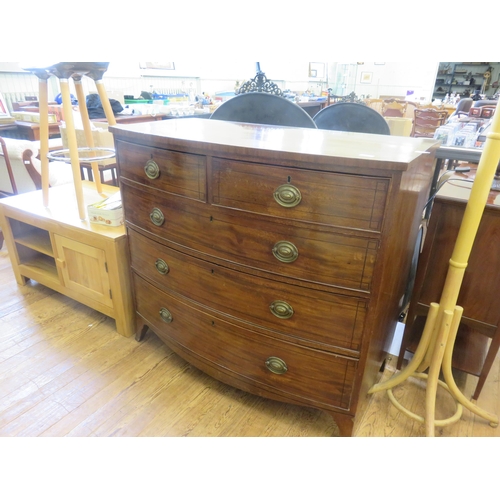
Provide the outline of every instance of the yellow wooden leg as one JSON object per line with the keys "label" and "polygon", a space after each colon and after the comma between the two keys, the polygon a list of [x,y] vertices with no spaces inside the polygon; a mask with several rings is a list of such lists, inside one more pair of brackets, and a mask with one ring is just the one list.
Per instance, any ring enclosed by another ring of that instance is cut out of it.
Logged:
{"label": "yellow wooden leg", "polygon": [[72,169],[79,216],[81,220],[85,220],[86,214],[84,203],[83,193],[79,160],[78,149],[73,117],[73,112],[68,79],[60,78],[60,83],[64,114],[71,164]]}
{"label": "yellow wooden leg", "polygon": [[[75,88],[79,104],[79,108],[82,120],[86,141],[89,148],[94,148],[95,146],[93,138],[89,116],[82,84],[81,77],[74,77]],[[98,164],[94,160],[91,164],[94,180],[98,193],[102,194],[102,186],[100,177]]]}
{"label": "yellow wooden leg", "polygon": [[106,117],[107,121],[109,125],[115,125],[116,121],[105,87],[102,80],[95,80],[95,82],[101,101]]}
{"label": "yellow wooden leg", "polygon": [[48,91],[47,78],[39,77],[39,103],[40,125],[40,153],[43,203],[44,207],[48,207],[49,203],[49,161],[48,157],[49,149],[49,132],[48,109]]}

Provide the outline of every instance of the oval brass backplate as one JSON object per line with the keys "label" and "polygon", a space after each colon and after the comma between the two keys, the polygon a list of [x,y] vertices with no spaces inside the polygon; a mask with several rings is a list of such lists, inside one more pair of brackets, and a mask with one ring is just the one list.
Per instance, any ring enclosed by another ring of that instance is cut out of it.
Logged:
{"label": "oval brass backplate", "polygon": [[174,320],[173,319],[172,315],[169,310],[163,307],[163,308],[160,309],[159,313],[162,320],[166,323],[170,323]]}
{"label": "oval brass backplate", "polygon": [[288,368],[285,362],[281,359],[277,357],[271,356],[266,360],[265,364],[268,369],[269,370],[274,373],[279,375],[283,374],[287,372]]}
{"label": "oval brass backplate", "polygon": [[292,306],[285,301],[281,300],[276,300],[271,303],[269,307],[272,313],[277,317],[281,319],[287,319],[292,317],[294,313]]}
{"label": "oval brass backplate", "polygon": [[285,263],[289,263],[293,262],[298,258],[299,254],[297,247],[293,243],[286,241],[279,241],[273,246],[272,252],[276,259],[280,261]]}
{"label": "oval brass backplate", "polygon": [[160,209],[156,208],[154,208],[150,214],[150,218],[153,223],[157,226],[160,226],[164,223],[165,219],[163,214]]}
{"label": "oval brass backplate", "polygon": [[291,208],[297,206],[301,201],[301,194],[300,190],[291,184],[284,184],[275,189],[273,194],[274,198],[278,204],[286,208]]}
{"label": "oval brass backplate", "polygon": [[157,270],[159,273],[164,275],[168,274],[169,271],[169,267],[167,263],[162,259],[158,258],[155,263],[155,266]]}
{"label": "oval brass backplate", "polygon": [[144,168],[145,173],[148,178],[152,180],[157,179],[160,175],[160,170],[158,166],[155,161],[151,160],[148,160]]}

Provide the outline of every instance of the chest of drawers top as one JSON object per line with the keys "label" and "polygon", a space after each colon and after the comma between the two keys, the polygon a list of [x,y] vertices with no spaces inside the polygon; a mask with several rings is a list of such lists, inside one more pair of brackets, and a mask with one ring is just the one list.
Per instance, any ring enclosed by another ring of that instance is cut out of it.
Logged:
{"label": "chest of drawers top", "polygon": [[432,139],[385,136],[289,127],[283,127],[199,119],[184,120],[179,119],[124,125],[118,125],[110,127],[116,139],[151,147],[164,148],[177,151],[188,151],[195,154],[222,156],[228,155],[232,158],[248,158],[249,149],[255,162],[269,162],[276,165],[295,165],[307,169],[320,170],[343,169],[369,169],[380,168],[390,171],[406,171],[423,154],[428,154],[440,144]]}

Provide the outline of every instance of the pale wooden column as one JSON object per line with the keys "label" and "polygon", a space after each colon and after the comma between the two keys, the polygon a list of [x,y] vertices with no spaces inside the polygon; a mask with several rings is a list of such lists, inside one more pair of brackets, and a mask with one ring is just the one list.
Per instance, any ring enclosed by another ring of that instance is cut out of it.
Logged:
{"label": "pale wooden column", "polygon": [[[86,141],[89,148],[93,149],[95,146],[92,133],[90,120],[86,103],[86,101],[81,80],[81,75],[73,75],[73,79],[79,105],[79,110],[81,115]],[[97,162],[93,161],[91,164],[94,180],[98,193],[102,194],[102,186]]]}

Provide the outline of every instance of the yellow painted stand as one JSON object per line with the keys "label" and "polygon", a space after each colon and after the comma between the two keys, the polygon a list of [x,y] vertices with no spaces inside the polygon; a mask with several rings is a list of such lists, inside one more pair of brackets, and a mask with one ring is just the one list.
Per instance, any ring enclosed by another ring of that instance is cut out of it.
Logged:
{"label": "yellow painted stand", "polygon": [[[491,426],[496,427],[499,422],[498,416],[485,411],[466,398],[457,387],[452,374],[452,359],[453,349],[463,309],[457,305],[457,301],[470,254],[485,207],[492,183],[500,158],[500,110],[494,116],[490,133],[488,134],[461,226],[449,264],[448,272],[439,303],[432,303],[427,318],[420,342],[412,359],[405,369],[387,381],[373,386],[368,393],[373,393],[386,390],[392,403],[407,415],[425,424],[426,435],[430,437],[434,436],[436,426],[444,426],[455,422],[460,418],[463,406],[479,416],[489,421]],[[411,377],[415,376],[427,379],[425,410],[425,418],[411,413],[396,401],[391,389]],[[435,408],[438,384],[442,386],[456,399],[457,411],[453,417],[443,420],[435,420]],[[441,383],[438,378],[442,369],[446,384]],[[428,369],[428,375],[422,373]]]}

